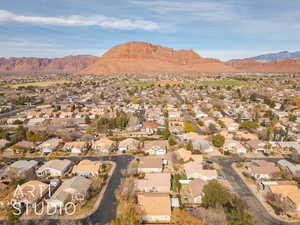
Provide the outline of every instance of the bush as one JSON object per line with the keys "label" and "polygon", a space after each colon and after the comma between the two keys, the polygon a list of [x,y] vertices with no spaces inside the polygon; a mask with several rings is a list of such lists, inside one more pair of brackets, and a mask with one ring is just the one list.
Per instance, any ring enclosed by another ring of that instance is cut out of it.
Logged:
{"label": "bush", "polygon": [[234,208],[230,213],[229,217],[229,221],[231,225],[252,225],[254,224],[252,216],[244,210],[240,208]]}
{"label": "bush", "polygon": [[174,137],[172,136],[171,135],[168,139],[168,142],[170,146],[176,145],[177,143]]}
{"label": "bush", "polygon": [[256,122],[250,121],[244,121],[240,124],[240,128],[245,129],[255,129],[259,127],[259,126]]}
{"label": "bush", "polygon": [[225,137],[219,134],[215,135],[212,137],[212,142],[215,147],[222,147],[224,145],[225,141]]}
{"label": "bush", "polygon": [[189,132],[195,132],[197,129],[198,128],[194,125],[188,122],[184,122],[184,129],[183,127],[184,132],[188,133]]}

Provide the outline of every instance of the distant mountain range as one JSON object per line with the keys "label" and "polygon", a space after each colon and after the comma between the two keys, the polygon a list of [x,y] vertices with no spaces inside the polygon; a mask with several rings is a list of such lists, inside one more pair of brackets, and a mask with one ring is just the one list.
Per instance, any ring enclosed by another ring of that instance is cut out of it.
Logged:
{"label": "distant mountain range", "polygon": [[177,50],[144,42],[129,42],[115,46],[107,51],[103,56],[99,57],[89,55],[69,56],[62,58],[56,58],[52,59],[46,58],[0,58],[0,73],[4,74],[21,73],[53,73],[60,72],[80,74],[139,73],[183,72],[276,72],[300,72],[300,52],[282,52],[263,55],[245,59],[241,59],[231,60],[227,62],[223,62],[217,59],[202,57],[192,50]]}
{"label": "distant mountain range", "polygon": [[260,55],[258,56],[247,58],[245,59],[251,59],[259,61],[263,61],[268,62],[281,60],[292,59],[300,59],[300,51],[292,52],[286,51],[282,51],[277,53],[272,53]]}
{"label": "distant mountain range", "polygon": [[50,73],[63,72],[70,73],[77,72],[81,70],[94,63],[98,57],[89,55],[79,55],[77,56],[67,56],[63,58],[42,58],[28,57],[24,57],[14,58],[16,57],[8,58],[0,58],[0,73]]}

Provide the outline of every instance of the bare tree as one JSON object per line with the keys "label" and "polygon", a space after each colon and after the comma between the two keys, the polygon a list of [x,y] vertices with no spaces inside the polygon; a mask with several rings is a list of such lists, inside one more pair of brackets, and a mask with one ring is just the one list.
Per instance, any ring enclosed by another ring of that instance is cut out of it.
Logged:
{"label": "bare tree", "polygon": [[201,219],[205,224],[214,225],[226,225],[228,224],[225,212],[223,207],[219,206],[216,208],[201,208],[203,207],[196,208],[192,211],[192,215],[196,217]]}

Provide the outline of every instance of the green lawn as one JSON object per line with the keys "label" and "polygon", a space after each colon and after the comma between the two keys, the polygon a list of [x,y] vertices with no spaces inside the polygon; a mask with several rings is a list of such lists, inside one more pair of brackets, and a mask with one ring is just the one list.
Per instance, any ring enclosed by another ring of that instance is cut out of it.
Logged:
{"label": "green lawn", "polygon": [[216,86],[256,86],[256,84],[251,82],[236,80],[204,80],[206,81],[201,81],[200,83],[201,85]]}
{"label": "green lawn", "polygon": [[36,87],[41,87],[54,86],[59,84],[63,84],[70,83],[70,81],[68,80],[55,80],[57,81],[52,81],[38,82],[26,83],[11,85],[12,88],[25,87],[31,86]]}
{"label": "green lawn", "polygon": [[154,84],[155,83],[149,82],[134,82],[130,83],[122,83],[121,86],[130,87],[148,87]]}

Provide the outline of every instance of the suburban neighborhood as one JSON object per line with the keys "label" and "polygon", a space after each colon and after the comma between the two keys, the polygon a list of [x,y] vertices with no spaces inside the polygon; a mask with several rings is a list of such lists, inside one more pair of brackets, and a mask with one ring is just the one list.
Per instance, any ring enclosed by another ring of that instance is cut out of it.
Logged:
{"label": "suburban neighborhood", "polygon": [[[300,222],[300,191],[299,187],[300,165],[300,98],[299,84],[296,78],[289,80],[266,74],[264,78],[258,77],[254,74],[246,76],[241,80],[231,76],[228,80],[220,80],[209,74],[205,79],[203,74],[193,74],[193,82],[188,76],[184,77],[173,74],[169,76],[153,76],[147,75],[115,77],[109,76],[93,78],[88,76],[65,77],[66,82],[52,86],[50,82],[55,82],[56,76],[37,77],[33,82],[45,82],[40,79],[50,80],[47,88],[22,84],[23,80],[6,77],[1,81],[11,85],[1,88],[3,107],[8,106],[20,110],[12,115],[1,117],[0,138],[1,155],[0,182],[1,193],[0,218],[16,221],[33,220],[38,209],[42,216],[49,219],[80,219],[91,216],[103,204],[110,204],[103,201],[113,179],[119,179],[120,185],[113,190],[115,197],[117,218],[133,214],[139,223],[152,224],[171,224],[175,217],[192,217],[196,224],[232,224],[232,220],[243,220],[239,224],[260,224],[259,220],[266,215],[275,221],[290,223]],[[253,207],[239,193],[239,181],[243,183],[256,203],[262,206],[261,215],[255,215]],[[131,156],[125,169],[115,178],[114,171],[118,166],[115,160],[124,155]],[[12,214],[15,208],[20,209],[20,215],[16,216]],[[270,82],[274,82],[272,88],[265,85]]]}

